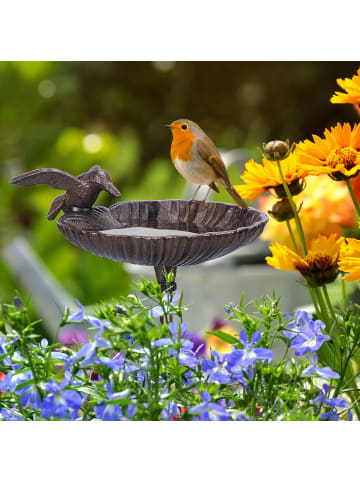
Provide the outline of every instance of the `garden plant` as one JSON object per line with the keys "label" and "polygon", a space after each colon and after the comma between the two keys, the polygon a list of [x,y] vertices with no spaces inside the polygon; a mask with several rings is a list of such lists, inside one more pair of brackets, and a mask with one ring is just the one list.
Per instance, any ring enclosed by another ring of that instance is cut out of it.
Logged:
{"label": "garden plant", "polygon": [[[74,337],[71,341],[61,343],[57,335],[51,340],[42,337],[36,330],[39,321],[30,319],[27,307],[19,297],[15,297],[12,304],[3,304],[0,317],[0,417],[4,420],[161,420],[244,421],[267,420],[360,420],[359,376],[360,372],[360,306],[356,302],[356,290],[348,288],[360,279],[360,240],[356,239],[360,214],[356,183],[360,170],[360,124],[339,124],[324,131],[323,137],[315,136],[291,146],[289,142],[272,141],[263,145],[263,162],[248,161],[241,184],[235,187],[242,197],[252,201],[267,191],[276,198],[269,212],[280,228],[269,226],[274,238],[266,262],[275,269],[298,271],[309,291],[313,307],[293,313],[282,313],[280,294],[246,303],[241,292],[238,300],[224,300],[224,311],[237,329],[233,334],[221,328],[208,331],[206,339],[189,331],[181,293],[162,292],[158,283],[146,280],[134,284],[134,292],[111,303],[99,303],[95,313],[88,315],[78,300],[79,312],[65,313],[58,331],[70,324],[76,335],[78,325],[88,324],[87,340]],[[354,222],[343,226],[332,219],[322,230],[314,220],[314,209],[310,209],[308,200],[299,201],[317,176],[327,178],[333,192],[347,192],[354,207]],[[330,102],[352,104],[360,115],[360,69],[352,79],[337,80],[346,93],[335,93]],[[327,289],[332,282],[341,285],[341,303],[334,303]],[[281,243],[276,239],[275,232],[281,232]],[[169,287],[172,280],[171,272],[166,278]],[[214,346],[217,338],[222,344]]]}

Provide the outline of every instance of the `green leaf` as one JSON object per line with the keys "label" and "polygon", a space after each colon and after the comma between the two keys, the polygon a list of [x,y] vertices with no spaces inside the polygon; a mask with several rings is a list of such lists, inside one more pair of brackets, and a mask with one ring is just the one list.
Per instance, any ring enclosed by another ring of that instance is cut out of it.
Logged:
{"label": "green leaf", "polygon": [[239,343],[239,339],[231,335],[220,330],[218,331],[208,331],[207,334],[209,334],[213,335],[217,337],[223,341],[232,345],[234,344],[238,344]]}

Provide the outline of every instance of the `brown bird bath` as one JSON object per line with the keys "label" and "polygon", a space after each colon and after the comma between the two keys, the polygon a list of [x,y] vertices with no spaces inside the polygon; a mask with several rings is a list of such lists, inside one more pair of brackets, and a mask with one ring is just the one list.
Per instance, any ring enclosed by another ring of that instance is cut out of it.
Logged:
{"label": "brown bird bath", "polygon": [[[39,184],[47,184],[55,189],[67,191],[54,199],[48,214],[48,220],[54,219],[61,210],[65,213],[56,222],[61,233],[73,244],[98,256],[121,262],[151,266],[155,267],[156,277],[163,291],[167,288],[171,292],[176,289],[175,278],[177,267],[198,264],[223,256],[254,241],[263,231],[268,220],[267,214],[252,208],[244,209],[232,204],[209,202],[205,204],[195,201],[173,200],[161,200],[121,202],[108,207],[92,207],[100,192],[104,190],[119,198],[121,194],[113,185],[110,175],[99,166],[93,166],[89,171],[76,177],[64,171],[52,168],[37,169],[17,176],[9,181],[13,184],[31,186]],[[174,272],[174,280],[171,286],[167,287],[164,270]]]}
{"label": "brown bird bath", "polygon": [[[209,202],[205,205],[195,201],[173,200],[152,201],[133,201],[114,204],[110,208],[96,207],[89,212],[68,212],[59,218],[57,225],[61,233],[73,244],[98,256],[121,262],[150,266],[154,266],[157,279],[163,290],[166,289],[164,270],[176,272],[176,267],[197,264],[223,256],[254,241],[263,231],[268,220],[267,214],[252,208],[242,209],[232,204]],[[175,281],[168,289],[173,292],[176,288]]]}

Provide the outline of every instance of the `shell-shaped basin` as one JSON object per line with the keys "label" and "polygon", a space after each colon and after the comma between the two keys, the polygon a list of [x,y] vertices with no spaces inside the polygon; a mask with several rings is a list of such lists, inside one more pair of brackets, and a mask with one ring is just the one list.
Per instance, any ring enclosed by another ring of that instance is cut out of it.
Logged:
{"label": "shell-shaped basin", "polygon": [[143,265],[173,267],[198,264],[212,259],[219,258],[254,241],[263,231],[269,219],[266,214],[254,208],[242,209],[232,204],[213,202],[203,204],[195,201],[175,200],[124,201],[113,205],[109,208],[96,207],[90,213],[70,212],[66,213],[56,222],[60,232],[73,244],[98,256],[121,262]]}

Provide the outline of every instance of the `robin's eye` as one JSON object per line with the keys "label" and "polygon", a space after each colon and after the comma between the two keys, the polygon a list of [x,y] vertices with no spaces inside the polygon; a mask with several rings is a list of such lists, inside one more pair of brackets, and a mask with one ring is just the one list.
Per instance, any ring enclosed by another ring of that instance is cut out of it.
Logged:
{"label": "robin's eye", "polygon": [[185,124],[184,124],[180,127],[184,130],[188,129],[187,128],[187,125]]}

